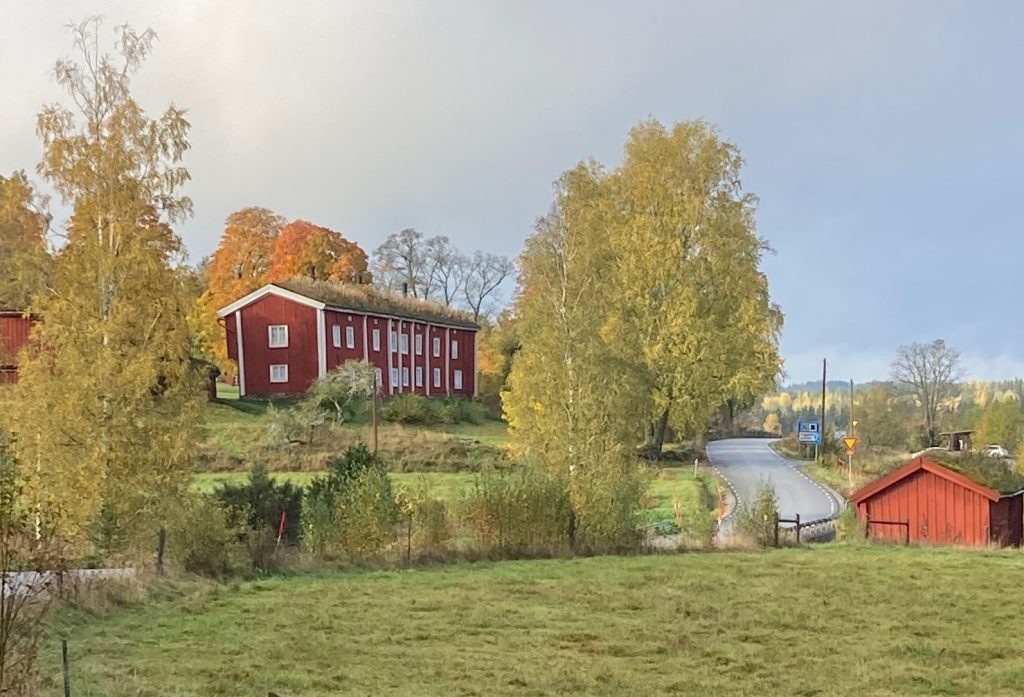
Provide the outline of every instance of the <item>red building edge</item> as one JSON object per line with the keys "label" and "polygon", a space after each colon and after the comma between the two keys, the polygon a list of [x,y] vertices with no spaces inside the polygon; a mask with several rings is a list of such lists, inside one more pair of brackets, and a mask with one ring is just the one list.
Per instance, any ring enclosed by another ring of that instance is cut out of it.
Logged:
{"label": "red building edge", "polygon": [[11,310],[0,310],[0,385],[9,385],[17,382],[18,373],[17,357],[22,348],[28,343],[32,326],[38,320],[21,311]]}
{"label": "red building edge", "polygon": [[925,457],[920,457],[867,485],[852,495],[849,500],[855,505],[859,521],[866,525],[869,536],[875,539],[975,546],[994,544],[1006,546],[1020,546],[1024,537],[1024,491],[1001,493]]}
{"label": "red building edge", "polygon": [[[430,314],[371,309],[374,293],[367,291],[362,307],[347,307],[316,295],[301,293],[278,284],[268,284],[218,311],[224,329],[229,357],[237,363],[240,395],[260,397],[302,394],[317,380],[348,360],[365,361],[376,367],[379,391],[388,396],[409,393],[430,397],[459,396],[469,398],[477,395],[476,325],[467,321],[446,321]],[[416,302],[411,300],[402,303],[415,308]]]}

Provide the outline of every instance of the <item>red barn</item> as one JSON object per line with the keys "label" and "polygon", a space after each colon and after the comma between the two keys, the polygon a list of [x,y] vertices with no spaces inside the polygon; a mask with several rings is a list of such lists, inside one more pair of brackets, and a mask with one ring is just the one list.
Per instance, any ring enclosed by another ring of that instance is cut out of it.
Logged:
{"label": "red barn", "polygon": [[17,383],[17,355],[28,340],[33,320],[22,312],[0,310],[0,385]]}
{"label": "red barn", "polygon": [[390,294],[365,286],[343,285],[299,279],[266,285],[218,311],[225,330],[229,356],[238,363],[240,395],[266,396],[302,393],[327,372],[348,360],[366,360],[377,368],[378,383],[384,394],[414,393],[426,396],[475,396],[477,388],[476,335],[479,327],[460,313],[433,303]]}
{"label": "red barn", "polygon": [[858,518],[868,526],[868,533],[872,538],[899,541],[907,539],[914,541],[975,546],[984,546],[992,543],[1017,546],[1021,544],[1024,522],[1023,491],[1002,493],[960,473],[921,456],[857,491],[850,498],[856,507]]}

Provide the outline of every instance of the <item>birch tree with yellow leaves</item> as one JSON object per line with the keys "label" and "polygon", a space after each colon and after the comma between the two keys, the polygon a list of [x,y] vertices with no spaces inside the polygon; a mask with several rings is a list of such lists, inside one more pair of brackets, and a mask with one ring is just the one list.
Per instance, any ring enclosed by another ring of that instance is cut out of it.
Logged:
{"label": "birch tree with yellow leaves", "polygon": [[617,359],[600,332],[605,318],[602,310],[615,290],[607,270],[613,259],[607,240],[606,215],[603,197],[604,172],[596,165],[584,163],[563,175],[556,185],[556,199],[548,215],[540,219],[520,258],[520,292],[516,302],[517,328],[521,347],[515,357],[502,403],[516,444],[525,459],[565,482],[580,520],[581,537],[586,544],[612,546],[628,544],[641,492],[633,448],[642,431],[640,414],[647,413],[647,392],[635,379],[635,373]]}
{"label": "birch tree with yellow leaves", "polygon": [[748,401],[772,386],[781,370],[778,343],[783,314],[770,300],[767,281],[759,266],[768,245],[754,232],[754,196],[743,192],[740,182],[741,158],[737,150],[703,122],[685,122],[668,129],[654,121],[640,124],[629,133],[622,165],[609,172],[596,163],[582,163],[559,179],[552,213],[541,220],[519,260],[520,274],[516,311],[521,348],[514,360],[503,404],[514,438],[528,457],[544,463],[555,472],[571,472],[594,463],[630,463],[643,439],[643,424],[655,423],[652,444],[660,452],[669,425],[679,433],[701,437],[712,415],[730,401]]}
{"label": "birch tree with yellow leaves", "polygon": [[182,257],[181,242],[170,226],[191,212],[191,201],[178,192],[190,177],[180,162],[189,147],[186,113],[173,105],[155,119],[148,117],[131,95],[131,80],[151,50],[156,34],[117,27],[114,56],[101,51],[100,20],[90,19],[72,28],[77,59],[57,62],[54,76],[70,97],[75,109],[58,104],[47,106],[38,117],[37,129],[45,151],[39,170],[73,212],[66,226],[67,243],[56,253],[47,285],[30,308],[42,319],[33,336],[35,346],[21,366],[8,424],[15,437],[15,454],[28,484],[29,500],[47,524],[58,528],[67,539],[92,543],[107,552],[139,532],[157,526],[163,509],[188,483],[201,401],[190,359],[190,338],[185,318],[190,306],[174,263]]}
{"label": "birch tree with yellow leaves", "polygon": [[623,164],[608,177],[611,216],[609,231],[614,289],[603,334],[623,362],[629,363],[650,389],[655,424],[652,448],[660,453],[668,425],[681,434],[701,436],[712,415],[731,400],[749,400],[771,388],[782,367],[778,347],[783,314],[770,300],[767,281],[759,266],[768,245],[755,233],[754,216],[755,197],[743,191],[740,180],[742,161],[736,147],[720,138],[713,128],[700,121],[678,123],[669,130],[654,120],[634,127],[627,140]]}

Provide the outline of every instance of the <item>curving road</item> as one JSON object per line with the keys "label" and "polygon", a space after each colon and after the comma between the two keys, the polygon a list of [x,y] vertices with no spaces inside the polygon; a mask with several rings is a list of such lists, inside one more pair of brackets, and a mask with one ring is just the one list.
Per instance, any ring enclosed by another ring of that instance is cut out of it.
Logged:
{"label": "curving road", "polygon": [[[774,485],[778,499],[780,517],[791,518],[798,512],[802,520],[809,521],[832,517],[839,512],[839,501],[835,494],[813,481],[769,447],[770,439],[727,439],[710,443],[707,447],[708,458],[729,485],[739,506],[752,501],[761,483],[768,480]],[[728,534],[731,528],[732,510],[723,521],[723,533]]]}

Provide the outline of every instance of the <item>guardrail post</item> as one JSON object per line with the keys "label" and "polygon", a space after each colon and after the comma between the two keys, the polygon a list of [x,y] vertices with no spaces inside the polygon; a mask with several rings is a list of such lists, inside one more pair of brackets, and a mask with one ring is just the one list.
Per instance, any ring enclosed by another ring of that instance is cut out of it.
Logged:
{"label": "guardrail post", "polygon": [[773,517],[774,526],[773,531],[773,547],[779,547],[779,516],[777,512],[776,512]]}
{"label": "guardrail post", "polygon": [[801,522],[799,512],[795,516],[796,544],[798,545],[800,544]]}

